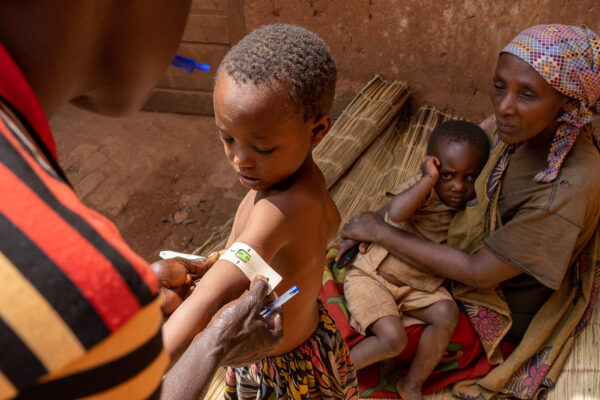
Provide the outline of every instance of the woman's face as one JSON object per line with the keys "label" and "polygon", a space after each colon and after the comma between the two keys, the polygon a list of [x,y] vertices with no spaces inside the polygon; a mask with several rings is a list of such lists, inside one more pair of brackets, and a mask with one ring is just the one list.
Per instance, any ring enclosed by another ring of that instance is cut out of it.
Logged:
{"label": "woman's face", "polygon": [[492,101],[494,106],[499,138],[507,144],[515,144],[527,141],[533,146],[548,144],[552,139],[558,125],[558,117],[564,109],[569,98],[556,91],[539,73],[523,60],[509,53],[502,53],[498,60],[493,80]]}

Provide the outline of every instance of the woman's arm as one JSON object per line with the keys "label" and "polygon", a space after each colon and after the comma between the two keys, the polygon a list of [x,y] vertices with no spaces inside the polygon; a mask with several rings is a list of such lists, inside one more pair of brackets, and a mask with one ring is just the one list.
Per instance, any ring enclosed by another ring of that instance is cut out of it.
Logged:
{"label": "woman's arm", "polygon": [[386,223],[381,216],[373,212],[366,212],[355,215],[344,227],[342,231],[342,236],[353,240],[376,243],[387,249],[395,256],[402,259],[410,259],[412,265],[424,271],[455,280],[476,288],[492,288],[501,282],[520,274],[520,270],[501,260],[484,247],[474,254],[469,254],[445,245],[435,243],[411,235]]}

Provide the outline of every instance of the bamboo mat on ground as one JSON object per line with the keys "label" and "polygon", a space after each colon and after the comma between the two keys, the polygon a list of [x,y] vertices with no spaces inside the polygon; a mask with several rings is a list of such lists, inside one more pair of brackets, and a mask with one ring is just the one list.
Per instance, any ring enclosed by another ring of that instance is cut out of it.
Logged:
{"label": "bamboo mat on ground", "polygon": [[385,81],[379,76],[375,76],[355,97],[342,113],[326,136],[313,152],[313,158],[325,177],[327,187],[331,188],[342,175],[359,157],[368,146],[372,143],[397,115],[406,102],[410,92],[406,83],[399,81]]}
{"label": "bamboo mat on ground", "polygon": [[222,400],[224,396],[225,378],[225,368],[219,368],[215,374],[212,381],[210,386],[203,400]]}

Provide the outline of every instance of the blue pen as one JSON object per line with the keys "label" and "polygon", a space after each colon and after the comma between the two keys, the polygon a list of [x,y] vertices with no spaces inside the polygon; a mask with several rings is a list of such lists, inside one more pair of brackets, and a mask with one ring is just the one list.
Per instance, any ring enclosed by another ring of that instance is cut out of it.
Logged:
{"label": "blue pen", "polygon": [[196,69],[203,71],[210,71],[210,66],[205,64],[199,63],[192,59],[178,55],[175,56],[171,64],[173,66],[189,73],[193,72]]}
{"label": "blue pen", "polygon": [[297,286],[294,286],[288,290],[277,299],[265,307],[260,313],[261,316],[265,318],[272,314],[274,310],[280,307],[289,300],[300,291]]}

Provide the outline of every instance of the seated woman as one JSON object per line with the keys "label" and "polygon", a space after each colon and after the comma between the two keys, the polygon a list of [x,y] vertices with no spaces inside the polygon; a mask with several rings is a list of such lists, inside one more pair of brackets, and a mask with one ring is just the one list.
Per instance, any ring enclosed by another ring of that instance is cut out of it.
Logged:
{"label": "seated woman", "polygon": [[[488,398],[499,392],[521,398],[529,398],[554,385],[575,337],[589,319],[600,281],[600,232],[598,225],[600,214],[600,151],[597,134],[591,126],[592,115],[600,113],[600,38],[587,28],[561,25],[539,25],[523,31],[501,51],[493,79],[492,101],[496,114],[482,124],[493,142],[490,158],[476,182],[476,199],[454,217],[448,233],[448,246],[437,244],[415,237],[388,224],[375,212],[357,214],[343,229],[343,237],[364,242],[361,246],[363,252],[368,242],[374,242],[421,269],[456,281],[453,292],[480,337],[490,363],[501,364],[484,378],[455,384],[454,394],[464,398]],[[519,345],[504,361],[498,345],[503,340]],[[341,247],[338,257],[347,249]]]}

